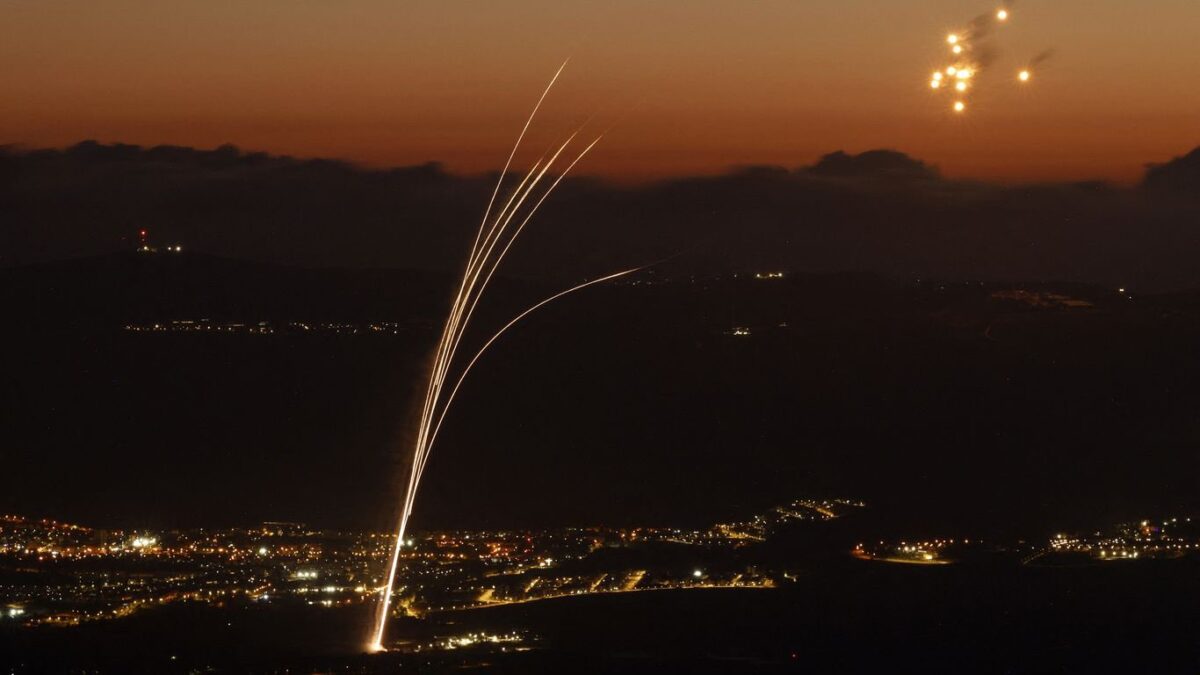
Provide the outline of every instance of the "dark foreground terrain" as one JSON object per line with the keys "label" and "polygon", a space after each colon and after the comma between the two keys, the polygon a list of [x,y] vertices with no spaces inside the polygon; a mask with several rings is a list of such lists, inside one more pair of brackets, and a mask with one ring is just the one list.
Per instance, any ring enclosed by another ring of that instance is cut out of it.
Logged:
{"label": "dark foreground terrain", "polygon": [[[1050,535],[1160,515],[1200,513],[1200,295],[1145,296],[1113,288],[1051,283],[988,283],[827,275],[691,277],[665,269],[572,297],[532,318],[496,344],[465,387],[428,468],[416,514],[419,528],[660,525],[699,526],[808,495],[855,496],[871,506],[863,537],[978,537],[1045,542]],[[4,476],[0,511],[136,529],[232,525],[281,520],[382,531],[392,525],[413,401],[449,290],[446,277],[391,271],[308,270],[265,266],[184,253],[173,257],[124,255],[0,271],[6,319],[0,411]],[[426,654],[360,654],[367,610],[175,606],[91,625],[0,631],[0,660],[16,672],[443,672],[487,665],[500,672],[1197,672],[1200,592],[1195,560],[1130,561],[1078,567],[898,566],[851,559],[842,549],[824,564],[804,564],[795,584],[773,589],[630,593],[473,610],[395,624],[393,639],[523,630],[529,652],[472,647]],[[509,315],[559,288],[505,280],[478,319],[477,344]]]}
{"label": "dark foreground terrain", "polygon": [[[1200,489],[1200,295],[1151,296],[1080,285],[958,283],[849,275],[704,278],[676,275],[667,266],[622,284],[589,289],[535,314],[496,344],[461,391],[429,466],[419,507],[421,527],[534,527],[558,525],[704,525],[731,515],[753,513],[801,495],[855,496],[898,521],[896,531],[914,536],[1009,535],[1043,538],[1056,531],[1200,510]],[[391,526],[416,393],[446,304],[448,278],[395,271],[305,270],[183,254],[129,254],[0,271],[0,292],[6,311],[0,404],[5,468],[18,477],[0,495],[0,511],[129,527],[232,526],[275,519],[381,531]],[[502,281],[468,339],[477,345],[510,315],[561,287]],[[229,331],[129,330],[204,319]],[[274,332],[250,332],[264,321]]]}
{"label": "dark foreground terrain", "polygon": [[83,627],[0,633],[4,663],[13,672],[446,672],[489,668],[489,672],[542,673],[702,672],[707,673],[856,672],[1122,673],[1195,672],[1200,666],[1200,647],[1194,638],[1200,628],[1200,577],[1195,562],[1126,563],[1078,568],[968,567],[918,568],[856,561],[803,573],[793,586],[771,590],[705,590],[634,593],[550,601],[441,615],[426,620],[397,622],[392,629],[395,640],[450,633],[525,631],[530,651],[512,652],[485,645],[427,654],[362,654],[359,646],[368,618],[363,610],[343,611],[170,609]]}

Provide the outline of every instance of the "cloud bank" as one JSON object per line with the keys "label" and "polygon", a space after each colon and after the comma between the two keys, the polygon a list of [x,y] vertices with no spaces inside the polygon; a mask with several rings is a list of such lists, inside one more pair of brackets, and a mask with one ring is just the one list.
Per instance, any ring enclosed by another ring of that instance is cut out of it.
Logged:
{"label": "cloud bank", "polygon": [[[682,253],[668,264],[673,273],[697,273],[774,268],[802,271],[863,271],[905,278],[1087,281],[1156,291],[1200,286],[1200,154],[1200,150],[1148,169],[1143,184],[1127,189],[1096,183],[1009,186],[945,179],[933,166],[893,150],[830,153],[809,167],[745,167],[719,176],[679,178],[642,186],[618,186],[587,178],[567,179],[530,228],[507,270],[510,274],[550,278],[575,277]],[[435,163],[376,171],[333,160],[301,160],[223,146],[209,151],[175,146],[143,147],[87,141],[63,150],[0,149],[0,265],[11,266],[133,248],[136,230],[147,227],[158,244],[176,243],[209,253],[300,265],[450,269],[458,265],[490,190],[491,176],[454,176]]]}

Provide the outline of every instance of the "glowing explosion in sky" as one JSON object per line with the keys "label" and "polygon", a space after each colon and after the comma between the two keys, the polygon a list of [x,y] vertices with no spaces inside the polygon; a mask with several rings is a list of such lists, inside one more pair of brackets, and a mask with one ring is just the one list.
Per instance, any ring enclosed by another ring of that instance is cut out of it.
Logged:
{"label": "glowing explosion in sky", "polygon": [[[978,76],[994,61],[995,50],[985,43],[995,29],[1007,24],[1012,15],[1010,7],[1001,7],[994,12],[978,16],[969,22],[966,28],[947,35],[945,40],[952,57],[951,63],[944,68],[933,72],[929,84],[930,88],[936,91],[948,90],[952,92],[953,100],[951,107],[955,113],[966,112],[969,93],[977,87]],[[1052,51],[1046,51],[1030,60],[1027,65],[1017,72],[1016,81],[1027,84],[1032,78],[1032,68],[1050,58]]]}

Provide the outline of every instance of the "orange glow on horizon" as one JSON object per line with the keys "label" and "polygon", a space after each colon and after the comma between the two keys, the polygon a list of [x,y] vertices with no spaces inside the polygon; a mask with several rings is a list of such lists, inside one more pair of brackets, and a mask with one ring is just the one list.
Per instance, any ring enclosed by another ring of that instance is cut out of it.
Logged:
{"label": "orange glow on horizon", "polygon": [[[943,37],[962,18],[923,0],[885,22],[870,0],[851,0],[825,7],[779,1],[735,9],[721,0],[647,4],[630,0],[584,6],[515,0],[507,6],[463,6],[431,0],[298,3],[270,0],[237,7],[197,0],[165,4],[141,0],[6,4],[0,10],[0,85],[8,95],[0,113],[1,144],[59,148],[82,140],[214,147],[229,142],[245,149],[305,157],[331,157],[380,168],[437,161],[462,174],[496,170],[504,161],[501,151],[521,123],[529,97],[567,55],[575,74],[530,133],[531,154],[560,140],[562,132],[596,114],[595,131],[615,125],[584,171],[623,182],[716,172],[747,163],[799,166],[835,150],[894,148],[939,166],[946,175],[978,178],[1136,181],[1145,165],[1185,153],[1200,142],[1200,90],[1171,84],[1200,77],[1200,52],[1191,48],[1200,5],[1185,4],[1152,12],[1118,0],[1067,0],[1030,6],[1010,16],[1004,33],[1006,59],[1024,58],[1053,46],[1059,54],[1034,90],[1004,90],[1003,77],[970,79],[987,104],[972,106],[972,128],[946,129],[937,105],[930,106],[928,79],[913,83],[913,64],[937,64],[949,51]],[[1122,26],[1143,25],[1145,38],[1125,34]]]}

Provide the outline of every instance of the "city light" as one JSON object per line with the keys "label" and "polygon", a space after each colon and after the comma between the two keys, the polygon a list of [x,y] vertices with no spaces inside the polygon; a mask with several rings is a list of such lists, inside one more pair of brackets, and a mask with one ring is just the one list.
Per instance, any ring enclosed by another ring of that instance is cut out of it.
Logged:
{"label": "city light", "polygon": [[[219,606],[299,602],[315,608],[329,609],[376,602],[381,589],[378,569],[392,555],[394,541],[387,533],[322,531],[291,523],[247,528],[183,530],[156,536],[156,546],[136,549],[128,542],[152,536],[0,516],[0,554],[14,567],[34,569],[66,560],[90,561],[63,585],[8,586],[9,604],[0,606],[0,617],[21,625],[68,625],[121,619],[150,608],[176,602],[199,602]],[[657,527],[425,532],[407,537],[417,545],[404,548],[395,606],[401,616],[419,617],[446,612],[585,595],[708,588],[769,589],[796,579],[792,572],[745,567],[720,573],[697,566],[679,571],[669,567],[609,568],[592,555],[615,547],[686,546],[707,556],[731,554],[752,542],[765,541],[792,522],[831,520],[866,507],[856,500],[799,499],[741,520],[716,523],[704,529]],[[976,538],[944,537],[858,543],[848,554],[860,560],[909,565],[950,566],[980,552],[1009,555],[1016,565],[1040,564],[1060,556],[1072,565],[1088,559],[1107,566],[1200,555],[1200,534],[1185,517],[1140,520],[1087,534],[1059,532],[1042,545],[988,543]],[[144,562],[148,557],[163,562],[150,573],[130,573],[117,563],[98,586],[92,572],[101,560]]]}
{"label": "city light", "polygon": [[[32,584],[13,597],[22,603],[0,607],[0,617],[27,625],[68,625],[120,619],[149,608],[176,602],[201,602],[223,607],[244,603],[267,605],[297,601],[317,609],[376,602],[382,589],[379,568],[394,552],[394,540],[386,533],[324,531],[293,523],[271,523],[249,528],[180,530],[155,537],[156,546],[136,549],[128,542],[151,535],[97,530],[49,521],[32,521],[14,516],[0,516],[0,554],[17,566],[30,567],[52,560],[90,560],[72,586]],[[568,528],[553,530],[448,531],[407,536],[397,587],[404,589],[394,606],[404,616],[420,617],[433,613],[592,594],[627,593],[668,589],[713,588],[768,589],[778,583],[771,574],[748,568],[722,575],[695,568],[680,573],[665,569],[601,569],[585,573],[564,562],[585,560],[606,548],[664,545],[698,547],[710,552],[737,549],[748,542],[765,540],[776,527],[794,521],[824,521],[864,506],[858,501],[800,499],[742,521],[718,523],[701,530],[665,527],[607,528]],[[155,559],[164,563],[153,573],[104,572],[105,583],[98,588],[89,570],[97,569],[94,561],[112,559],[116,571],[124,558]]]}

